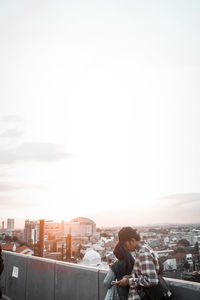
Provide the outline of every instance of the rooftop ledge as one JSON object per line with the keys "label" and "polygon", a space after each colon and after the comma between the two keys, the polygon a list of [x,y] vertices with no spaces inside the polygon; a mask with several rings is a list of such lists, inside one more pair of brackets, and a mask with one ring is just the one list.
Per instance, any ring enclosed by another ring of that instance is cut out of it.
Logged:
{"label": "rooftop ledge", "polygon": [[[107,272],[106,270],[96,268],[92,267],[57,261],[43,258],[35,257],[4,251],[3,256],[5,267],[4,271],[1,276],[1,285],[4,297],[1,299],[14,300],[67,300],[104,300],[107,289],[103,286],[103,280]],[[200,300],[200,283],[166,278],[177,300]]]}

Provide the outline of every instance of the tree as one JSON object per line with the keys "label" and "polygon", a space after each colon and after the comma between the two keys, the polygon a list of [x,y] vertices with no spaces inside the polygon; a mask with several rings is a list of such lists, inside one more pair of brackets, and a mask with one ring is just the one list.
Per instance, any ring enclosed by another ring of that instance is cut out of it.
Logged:
{"label": "tree", "polygon": [[6,235],[4,240],[7,242],[11,242],[12,241],[12,237],[11,237],[8,235]]}
{"label": "tree", "polygon": [[13,236],[12,240],[15,242],[19,241],[17,240],[19,239],[15,236]]}
{"label": "tree", "polygon": [[83,253],[82,255],[81,251],[83,248],[82,244],[79,244],[78,246],[77,253],[77,257],[81,259],[83,258]]}
{"label": "tree", "polygon": [[189,271],[190,265],[186,259],[184,263],[184,267],[187,271],[188,269]]}
{"label": "tree", "polygon": [[178,244],[183,245],[185,247],[190,246],[190,242],[189,244],[188,240],[184,239],[180,239],[182,240],[179,240]]}
{"label": "tree", "polygon": [[179,253],[186,253],[186,250],[184,248],[180,247],[174,250],[174,254]]}
{"label": "tree", "polygon": [[196,242],[194,248],[194,252],[195,254],[199,254],[199,246],[198,242]]}
{"label": "tree", "polygon": [[100,236],[103,237],[110,238],[110,235],[108,234],[109,233],[104,232],[100,233]]}

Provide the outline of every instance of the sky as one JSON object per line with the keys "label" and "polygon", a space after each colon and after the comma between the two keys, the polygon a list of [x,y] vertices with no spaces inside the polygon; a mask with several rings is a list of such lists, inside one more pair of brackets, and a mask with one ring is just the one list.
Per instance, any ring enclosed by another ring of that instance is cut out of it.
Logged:
{"label": "sky", "polygon": [[10,217],[15,218],[17,227],[23,227],[25,218],[33,220],[41,218],[67,221],[73,218],[82,216],[90,218],[96,222],[98,226],[117,226],[165,223],[184,223],[200,221],[200,118],[200,37],[200,1],[171,0],[167,1],[115,0],[88,1],[2,0],[0,4],[0,177],[0,222]]}

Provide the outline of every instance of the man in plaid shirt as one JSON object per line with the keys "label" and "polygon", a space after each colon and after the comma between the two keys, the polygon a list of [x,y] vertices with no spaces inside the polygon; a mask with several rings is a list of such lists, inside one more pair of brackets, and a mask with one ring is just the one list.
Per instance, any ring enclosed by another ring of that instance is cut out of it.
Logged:
{"label": "man in plaid shirt", "polygon": [[[133,270],[131,276],[126,276],[121,280],[117,284],[122,287],[130,285],[128,300],[139,300],[141,299],[137,291],[140,286],[147,287],[152,287],[157,285],[159,281],[158,278],[159,268],[159,264],[156,255],[152,249],[144,242],[140,240],[140,237],[136,230],[130,227],[125,227],[120,230],[118,235],[119,237],[119,242],[124,245],[127,251],[131,252],[135,251],[136,255]],[[146,297],[142,299],[147,299]]]}

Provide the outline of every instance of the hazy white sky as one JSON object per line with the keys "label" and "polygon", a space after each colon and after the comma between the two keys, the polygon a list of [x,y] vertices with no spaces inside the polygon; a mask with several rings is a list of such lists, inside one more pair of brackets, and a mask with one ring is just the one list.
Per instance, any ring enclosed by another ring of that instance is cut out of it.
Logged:
{"label": "hazy white sky", "polygon": [[199,138],[200,120],[199,116],[200,110],[200,5],[199,1],[149,1],[125,1],[76,1],[1,0],[0,5],[0,105],[0,218],[15,217],[18,225],[22,226],[25,218],[36,219],[41,217],[58,220],[67,220],[80,216],[90,217],[99,225],[129,225],[162,222],[200,222],[200,145]]}

